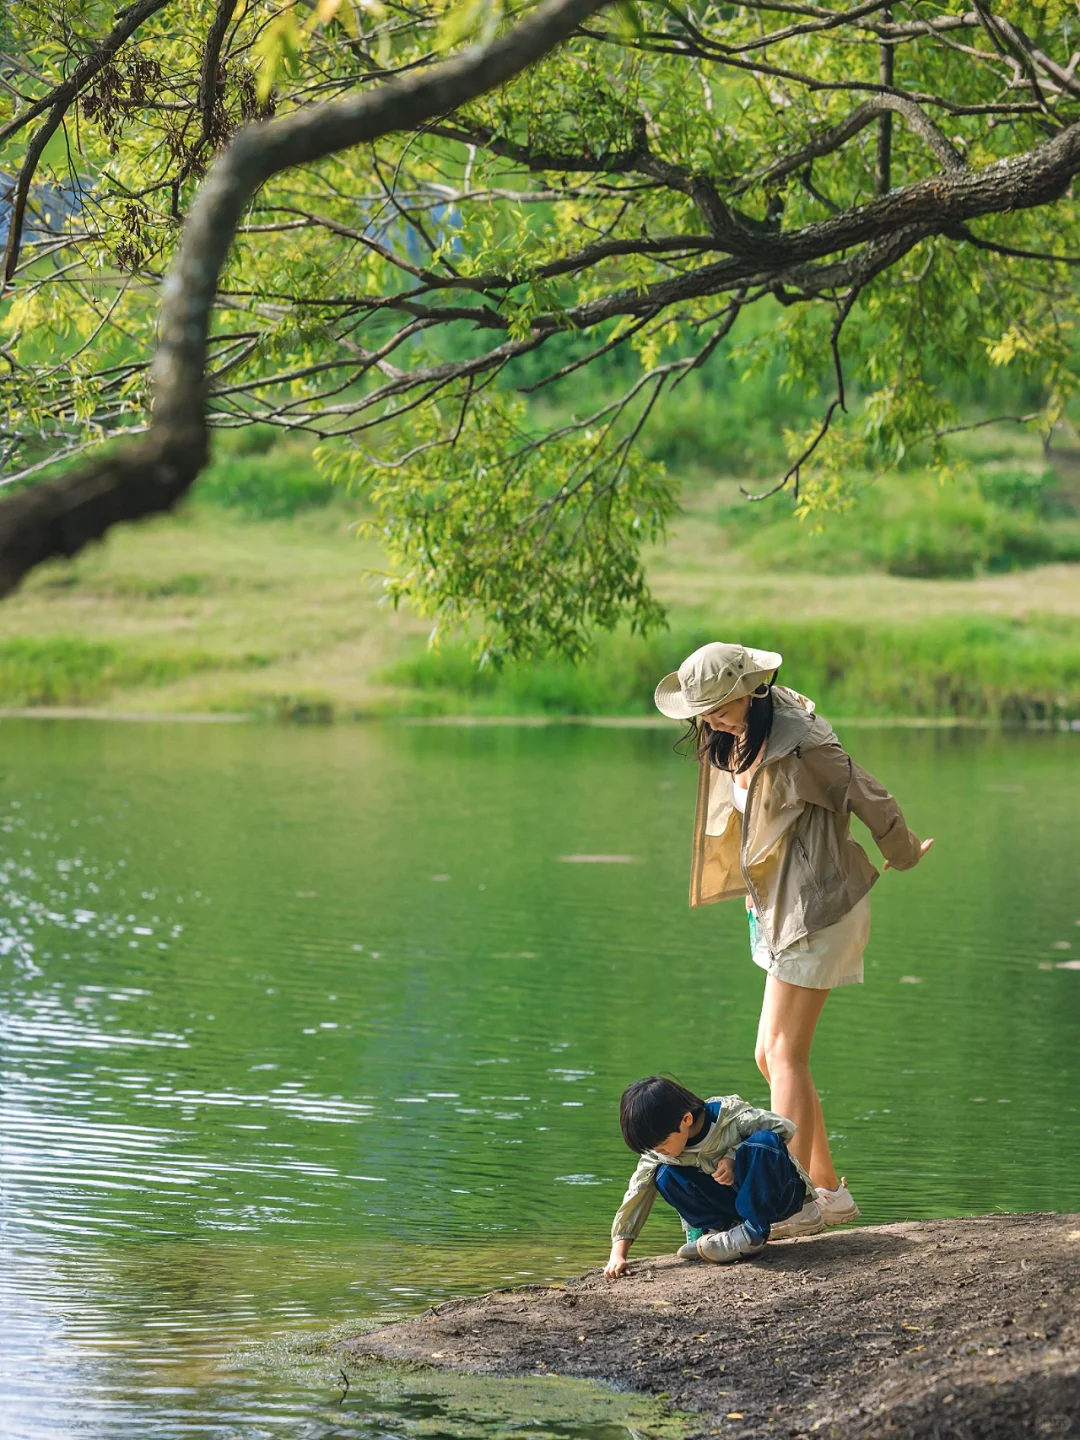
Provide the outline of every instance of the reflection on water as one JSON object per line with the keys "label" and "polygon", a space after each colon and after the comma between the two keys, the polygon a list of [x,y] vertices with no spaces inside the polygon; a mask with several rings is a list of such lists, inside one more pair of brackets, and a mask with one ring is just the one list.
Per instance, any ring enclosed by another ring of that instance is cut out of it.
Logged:
{"label": "reflection on water", "polygon": [[[630,1163],[617,1132],[616,1097],[627,1079],[660,1068],[699,1088],[767,1099],[751,1060],[761,977],[745,953],[745,920],[735,904],[689,913],[685,901],[694,772],[671,754],[664,732],[379,727],[321,732],[16,722],[3,725],[0,950],[0,1396],[0,1431],[19,1440],[54,1436],[502,1435],[536,1412],[544,1435],[658,1434],[656,1418],[630,1414],[594,1387],[558,1402],[553,1388],[511,1394],[485,1382],[354,1377],[346,1398],[331,1362],[284,1363],[304,1335],[417,1308],[461,1291],[555,1278],[598,1263]],[[1076,736],[853,730],[851,747],[901,794],[913,824],[939,841],[924,867],[878,885],[866,986],[831,998],[814,1054],[837,1154],[869,1221],[1002,1209],[1075,1209],[1080,1203],[1080,1109],[1076,1089],[1080,999]],[[645,1250],[671,1247],[676,1223],[659,1214],[646,1230]]]}

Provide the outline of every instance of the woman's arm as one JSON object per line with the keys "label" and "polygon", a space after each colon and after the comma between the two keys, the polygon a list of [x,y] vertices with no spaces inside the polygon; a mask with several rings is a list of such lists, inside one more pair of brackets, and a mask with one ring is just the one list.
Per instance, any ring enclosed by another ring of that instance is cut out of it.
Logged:
{"label": "woman's arm", "polygon": [[797,792],[802,799],[839,813],[853,813],[866,825],[889,867],[901,870],[912,869],[931,842],[924,846],[907,824],[897,801],[874,776],[854,763],[838,743],[829,742],[802,750],[794,773]]}

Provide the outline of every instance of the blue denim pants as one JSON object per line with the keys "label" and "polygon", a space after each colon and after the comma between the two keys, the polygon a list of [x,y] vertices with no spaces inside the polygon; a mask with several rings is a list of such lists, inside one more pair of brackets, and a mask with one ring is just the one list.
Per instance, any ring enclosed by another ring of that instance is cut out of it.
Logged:
{"label": "blue denim pants", "polygon": [[767,1235],[771,1225],[796,1213],[806,1201],[806,1185],[792,1161],[782,1138],[773,1131],[762,1129],[754,1132],[737,1148],[734,1158],[734,1186],[721,1185],[697,1167],[662,1164],[656,1172],[655,1181],[660,1195],[673,1206],[688,1227],[706,1230],[726,1230],[745,1220],[758,1234]]}

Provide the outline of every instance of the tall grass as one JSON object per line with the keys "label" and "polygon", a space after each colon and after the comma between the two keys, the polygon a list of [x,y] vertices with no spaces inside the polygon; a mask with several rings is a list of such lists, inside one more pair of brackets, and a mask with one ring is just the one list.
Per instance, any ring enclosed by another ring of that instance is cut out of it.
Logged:
{"label": "tall grass", "polygon": [[87,704],[106,697],[115,689],[145,685],[161,685],[202,671],[260,664],[260,656],[250,654],[241,658],[224,657],[197,650],[159,650],[135,654],[114,643],[94,643],[74,634],[42,637],[17,637],[0,640],[0,704],[8,707]]}
{"label": "tall grass", "polygon": [[[831,619],[769,621],[739,624],[739,637],[744,643],[778,649],[788,657],[780,679],[815,699],[825,713],[837,716],[957,717],[1012,722],[1080,716],[1080,655],[1073,623],[1049,615],[1022,622],[1003,618],[930,619],[891,625]],[[420,713],[588,715],[653,715],[652,692],[659,679],[694,648],[718,636],[702,627],[685,627],[645,639],[621,633],[599,639],[592,660],[578,667],[556,660],[478,670],[467,646],[421,653],[386,670],[380,678],[407,690],[402,707]]]}
{"label": "tall grass", "polygon": [[310,443],[279,439],[279,432],[265,426],[254,426],[247,430],[220,433],[215,437],[213,462],[197,481],[193,493],[194,503],[236,511],[250,519],[282,519],[329,504],[341,490],[318,472],[312,459]]}

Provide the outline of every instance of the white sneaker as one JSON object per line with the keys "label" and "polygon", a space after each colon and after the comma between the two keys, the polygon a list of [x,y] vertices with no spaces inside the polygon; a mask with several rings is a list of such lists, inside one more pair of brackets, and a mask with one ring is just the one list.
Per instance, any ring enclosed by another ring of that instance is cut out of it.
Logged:
{"label": "white sneaker", "polygon": [[687,1230],[687,1238],[685,1242],[676,1252],[677,1258],[696,1261],[701,1258],[697,1248],[698,1240],[710,1232],[697,1229]]}
{"label": "white sneaker", "polygon": [[848,1223],[860,1217],[861,1213],[847,1186],[845,1178],[841,1178],[839,1188],[832,1190],[817,1186],[817,1203],[825,1226],[834,1227]]}
{"label": "white sneaker", "polygon": [[826,1227],[826,1222],[819,1204],[816,1200],[808,1200],[801,1209],[791,1216],[772,1225],[769,1232],[770,1241],[821,1233]]}
{"label": "white sneaker", "polygon": [[747,1225],[743,1223],[728,1230],[707,1233],[697,1243],[697,1251],[700,1258],[714,1264],[725,1264],[758,1254],[765,1248],[766,1241],[758,1237],[756,1233],[748,1230]]}

